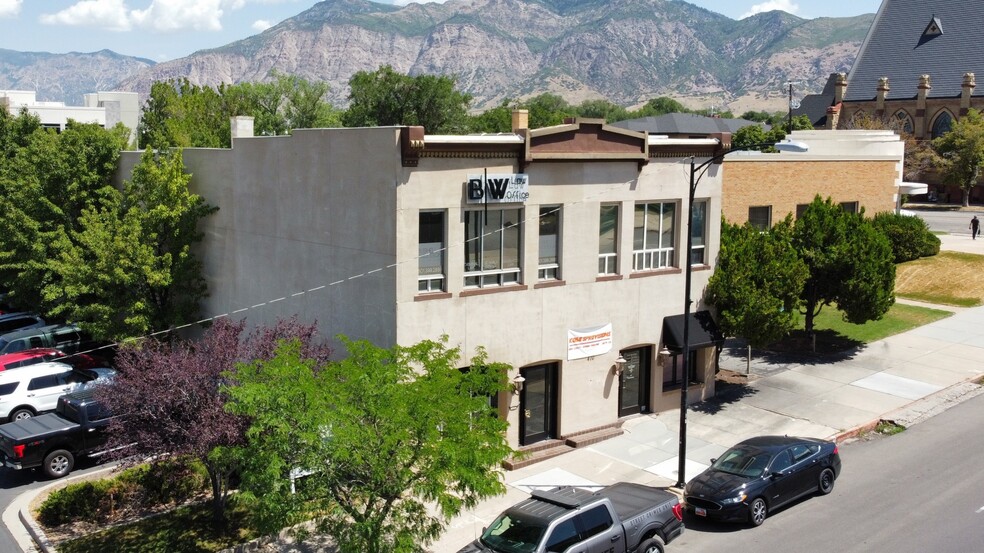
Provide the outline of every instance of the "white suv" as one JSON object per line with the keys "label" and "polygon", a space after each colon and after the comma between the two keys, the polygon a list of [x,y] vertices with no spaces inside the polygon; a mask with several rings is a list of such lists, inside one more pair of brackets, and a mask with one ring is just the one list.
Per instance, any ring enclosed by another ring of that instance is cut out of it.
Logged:
{"label": "white suv", "polygon": [[0,372],[0,420],[14,421],[29,418],[40,413],[55,410],[59,397],[83,387],[87,383],[96,379],[98,375],[91,371],[73,369],[70,365],[56,362],[45,362]]}

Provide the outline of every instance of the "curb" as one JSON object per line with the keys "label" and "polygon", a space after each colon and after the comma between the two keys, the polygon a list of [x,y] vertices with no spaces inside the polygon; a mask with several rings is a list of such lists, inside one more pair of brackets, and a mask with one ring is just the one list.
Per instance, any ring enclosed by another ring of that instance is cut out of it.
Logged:
{"label": "curb", "polygon": [[[33,542],[32,544],[25,544],[14,535],[14,539],[25,553],[39,550],[44,553],[57,553],[56,548],[50,541],[44,531],[31,514],[30,505],[36,497],[51,490],[64,487],[77,481],[99,477],[116,469],[117,463],[110,466],[100,468],[91,472],[67,477],[47,484],[41,487],[24,492],[11,501],[4,513],[3,520],[8,519],[7,513],[16,509],[17,518],[21,523]],[[12,528],[8,528],[13,535]]]}

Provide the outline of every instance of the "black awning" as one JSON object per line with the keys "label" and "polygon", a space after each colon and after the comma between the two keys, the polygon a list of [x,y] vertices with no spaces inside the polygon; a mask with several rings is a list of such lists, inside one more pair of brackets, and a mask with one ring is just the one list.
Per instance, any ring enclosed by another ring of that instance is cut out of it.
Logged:
{"label": "black awning", "polygon": [[[689,345],[691,349],[723,344],[724,339],[722,333],[713,319],[709,311],[699,311],[690,314],[689,335]],[[683,352],[684,314],[665,317],[663,324],[663,345],[673,352],[678,353]]]}

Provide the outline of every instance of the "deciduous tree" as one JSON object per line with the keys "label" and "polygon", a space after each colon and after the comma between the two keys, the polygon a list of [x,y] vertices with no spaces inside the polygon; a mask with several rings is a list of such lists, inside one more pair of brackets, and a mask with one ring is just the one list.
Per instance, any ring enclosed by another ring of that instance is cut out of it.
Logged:
{"label": "deciduous tree", "polygon": [[[505,365],[490,362],[483,351],[478,351],[467,369],[462,369],[459,350],[446,347],[446,339],[387,349],[342,338],[349,352],[345,359],[325,365],[307,361],[294,345],[283,346],[273,360],[238,367],[229,390],[229,410],[250,420],[245,458],[252,461],[244,470],[244,489],[259,506],[267,531],[298,521],[303,512],[316,514],[319,530],[332,537],[342,552],[377,553],[423,552],[426,544],[438,537],[447,519],[484,498],[504,492],[497,466],[511,452],[505,441],[506,424],[488,401],[504,388]],[[298,485],[296,494],[291,493],[289,477],[293,469],[308,474]]]}
{"label": "deciduous tree", "polygon": [[396,72],[391,66],[385,65],[373,72],[359,71],[349,79],[350,93],[350,106],[342,116],[342,122],[348,127],[403,125],[421,125],[429,133],[436,134],[461,132],[467,128],[467,109],[472,97],[455,89],[456,81],[453,77],[428,75],[409,76]]}
{"label": "deciduous tree", "polygon": [[729,336],[745,337],[752,346],[761,347],[778,341],[794,330],[799,321],[800,294],[808,276],[807,265],[800,259],[792,241],[792,219],[788,217],[764,233],[748,225],[740,226],[727,223],[722,223],[721,248],[715,271],[708,284],[705,294],[706,301],[715,306],[722,331]]}
{"label": "deciduous tree", "polygon": [[316,326],[299,324],[295,319],[278,322],[275,326],[257,329],[244,336],[245,323],[219,319],[196,341],[146,339],[121,349],[116,359],[119,372],[112,384],[98,389],[98,397],[107,404],[112,412],[124,415],[111,421],[109,432],[109,446],[122,448],[113,453],[127,464],[165,458],[188,457],[201,461],[207,469],[211,483],[213,515],[218,523],[224,519],[229,490],[229,479],[241,461],[239,446],[244,444],[248,420],[225,409],[227,398],[224,387],[233,376],[237,363],[271,358],[279,342],[296,340],[303,356],[321,364],[327,361],[330,351],[318,338]]}
{"label": "deciduous tree", "polygon": [[180,150],[157,152],[147,149],[120,194],[100,207],[86,210],[80,218],[80,227],[59,239],[57,256],[49,260],[48,265],[59,278],[43,287],[44,296],[53,306],[51,314],[79,322],[93,335],[110,340],[119,340],[156,331],[197,319],[199,303],[207,291],[200,264],[192,248],[203,238],[198,226],[201,220],[217,210],[187,188],[191,176],[185,172]]}
{"label": "deciduous tree", "polygon": [[963,190],[962,205],[965,207],[969,206],[970,191],[978,184],[984,159],[984,118],[978,110],[971,109],[953,125],[951,131],[933,140],[933,146],[939,156],[936,160],[945,184],[956,186]]}
{"label": "deciduous tree", "polygon": [[848,322],[858,324],[881,318],[894,303],[894,288],[895,268],[892,249],[887,237],[862,213],[850,213],[829,199],[823,201],[818,195],[794,224],[793,243],[810,273],[801,293],[806,332],[812,336],[814,329],[814,319],[823,307],[835,304]]}

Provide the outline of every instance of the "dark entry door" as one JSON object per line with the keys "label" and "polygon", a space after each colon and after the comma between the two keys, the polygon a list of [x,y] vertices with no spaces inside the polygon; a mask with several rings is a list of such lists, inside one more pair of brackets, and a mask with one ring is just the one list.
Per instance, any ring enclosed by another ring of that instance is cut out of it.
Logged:
{"label": "dark entry door", "polygon": [[520,425],[521,445],[528,445],[551,438],[555,436],[557,395],[557,364],[552,363],[522,368],[521,373],[526,380],[520,398]]}
{"label": "dark entry door", "polygon": [[619,377],[619,407],[618,416],[622,417],[649,411],[648,403],[650,383],[650,347],[641,347],[620,352],[626,362]]}

